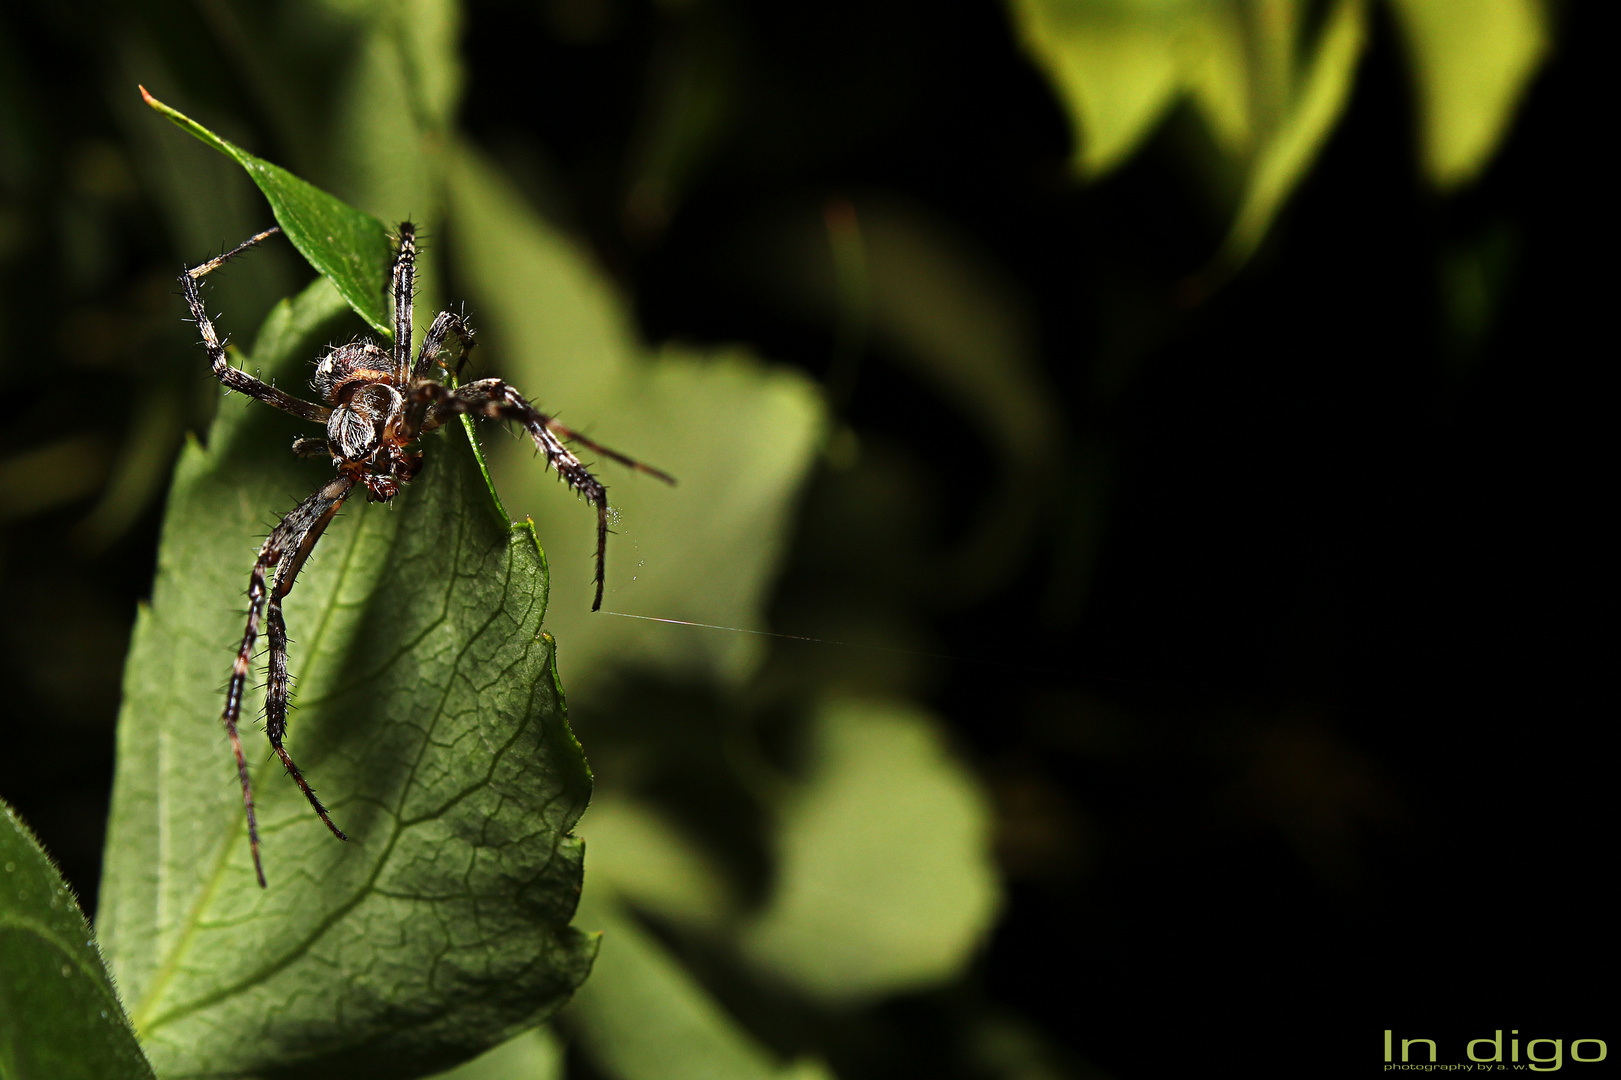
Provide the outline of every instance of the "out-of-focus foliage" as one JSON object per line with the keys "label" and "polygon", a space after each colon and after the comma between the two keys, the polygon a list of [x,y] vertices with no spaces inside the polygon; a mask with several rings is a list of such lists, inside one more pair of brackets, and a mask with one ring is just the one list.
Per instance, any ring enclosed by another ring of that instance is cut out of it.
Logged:
{"label": "out-of-focus foliage", "polygon": [[1417,89],[1423,162],[1430,181],[1443,188],[1461,185],[1476,177],[1499,143],[1529,82],[1545,58],[1550,43],[1544,4],[1538,0],[1389,0],[1405,34]]}
{"label": "out-of-focus foliage", "polygon": [[439,1076],[440,1080],[561,1080],[566,1076],[563,1045],[549,1027],[537,1027],[500,1045],[480,1056]]}
{"label": "out-of-focus foliage", "polygon": [[940,982],[962,967],[995,914],[999,886],[987,857],[990,817],[978,786],[945,749],[936,722],[914,708],[891,702],[832,699],[818,709],[807,733],[807,774],[801,779],[777,777],[769,783],[768,809],[775,823],[775,881],[764,904],[751,914],[734,876],[683,829],[638,797],[609,792],[596,801],[583,827],[594,854],[591,889],[726,946],[762,975],[826,1004],[849,1005]]}
{"label": "out-of-focus foliage", "polygon": [[151,1080],[153,1072],[140,1050],[82,911],[48,857],[8,804],[0,799],[0,1075],[11,1080]]}
{"label": "out-of-focus foliage", "polygon": [[[456,269],[486,327],[493,363],[568,423],[586,423],[591,436],[657,465],[680,479],[674,490],[640,476],[617,477],[609,463],[603,469],[617,513],[605,604],[610,610],[761,629],[764,595],[788,528],[791,503],[820,437],[821,406],[811,385],[781,369],[772,371],[737,350],[707,355],[672,347],[655,356],[637,342],[622,299],[571,243],[548,227],[473,147],[464,145],[454,157],[447,180]],[[635,661],[677,673],[693,672],[734,680],[744,676],[759,657],[758,640],[739,633],[682,640],[649,623],[589,613],[593,538],[573,497],[536,466],[532,449],[518,440],[492,446],[492,472],[511,512],[533,517],[547,545],[557,573],[551,623],[563,644],[561,664],[570,687],[608,676],[615,665]]]}
{"label": "out-of-focus foliage", "polygon": [[803,1060],[784,1066],[773,1060],[772,1054],[717,1005],[683,965],[643,929],[630,914],[598,892],[604,888],[593,879],[581,908],[581,921],[601,928],[608,946],[599,956],[595,979],[577,994],[568,1019],[592,1061],[608,1075],[626,1080],[828,1080],[830,1074],[814,1060]]}
{"label": "out-of-focus foliage", "polygon": [[821,705],[809,733],[809,776],[777,799],[777,875],[767,904],[742,928],[741,949],[752,964],[815,998],[834,1003],[859,1002],[941,982],[963,967],[996,915],[998,883],[989,855],[990,814],[977,785],[948,754],[934,720],[902,702],[832,700]]}
{"label": "out-of-focus foliage", "polygon": [[[1218,273],[1227,273],[1253,251],[1287,197],[1302,179],[1345,109],[1372,13],[1364,0],[1010,0],[1027,48],[1046,71],[1069,110],[1076,132],[1075,169],[1089,179],[1119,168],[1182,99],[1190,102],[1204,122],[1213,152],[1239,192]],[[1424,167],[1433,183],[1448,188],[1472,179],[1498,143],[1525,87],[1546,52],[1547,37],[1540,0],[1391,0],[1408,42],[1418,94]]]}
{"label": "out-of-focus foliage", "polygon": [[[1040,366],[1035,331],[1027,304],[1015,285],[947,223],[919,207],[890,199],[866,197],[828,202],[819,221],[808,215],[763,229],[755,250],[773,300],[802,319],[840,327],[839,354],[829,372],[829,392],[836,406],[859,376],[859,356],[878,348],[953,406],[961,428],[941,432],[942,439],[963,444],[970,439],[989,448],[995,465],[994,490],[956,545],[902,571],[918,581],[952,582],[946,603],[966,607],[1006,584],[1041,517],[1041,490],[1050,480],[1061,440],[1052,391]],[[850,465],[859,453],[845,429],[829,450],[834,462]]]}

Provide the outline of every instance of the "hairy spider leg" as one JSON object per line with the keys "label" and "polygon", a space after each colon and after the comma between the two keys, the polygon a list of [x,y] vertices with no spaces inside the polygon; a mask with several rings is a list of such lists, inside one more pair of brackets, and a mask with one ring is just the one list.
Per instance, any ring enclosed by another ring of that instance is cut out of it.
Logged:
{"label": "hairy spider leg", "polygon": [[234,248],[186,272],[196,280],[215,270],[238,255],[268,238],[281,232],[279,226],[271,226],[241,243]]}
{"label": "hairy spider leg", "polygon": [[422,431],[431,431],[451,416],[465,414],[520,422],[525,427],[550,466],[555,467],[565,483],[596,507],[598,520],[596,557],[595,592],[592,610],[599,611],[604,590],[607,525],[606,489],[548,427],[549,417],[537,410],[512,387],[499,379],[485,379],[452,390],[438,383],[424,383],[413,390],[413,400],[427,400],[432,404]]}
{"label": "hairy spider leg", "polygon": [[242,393],[306,420],[324,423],[330,414],[330,409],[286,393],[230,365],[223,346],[201,300],[198,284],[200,279],[243,251],[280,231],[276,226],[256,235],[229,252],[182,273],[180,279],[183,291],[209,357],[214,375],[227,389]]}
{"label": "hairy spider leg", "polygon": [[[266,732],[272,747],[320,817],[339,840],[347,840],[347,836],[336,826],[283,745],[283,738],[286,728],[289,691],[287,655],[287,639],[281,601],[291,591],[304,564],[356,482],[353,473],[345,473],[334,479],[319,494],[328,496],[331,501],[282,559],[268,600],[267,629],[269,660],[266,705]],[[330,496],[341,484],[344,489],[335,497]]]}
{"label": "hairy spider leg", "polygon": [[561,438],[584,446],[624,466],[654,477],[672,486],[677,485],[677,480],[671,475],[603,445],[563,425],[554,418],[545,416],[545,424],[547,428]]}
{"label": "hairy spider leg", "polygon": [[297,457],[309,459],[320,458],[324,459],[334,457],[330,441],[323,437],[297,437],[294,441],[291,448],[293,454]]}
{"label": "hairy spider leg", "polygon": [[278,591],[271,596],[266,616],[268,645],[270,654],[266,704],[267,734],[272,748],[320,818],[339,840],[348,840],[347,836],[335,823],[282,744],[286,728],[289,684],[287,658],[287,637],[281,603],[281,596]]}
{"label": "hairy spider leg", "polygon": [[458,377],[476,343],[475,337],[464,316],[444,310],[438,314],[423,339],[422,346],[412,373],[414,382],[428,379],[433,373],[434,366],[445,367],[439,356],[447,335],[454,332],[461,344],[461,353],[453,373]]}
{"label": "hairy spider leg", "polygon": [[[280,717],[270,716],[271,743],[324,822],[341,839],[348,839],[333,823],[280,744],[285,722],[286,668],[285,631],[281,618],[280,599],[291,586],[290,574],[295,575],[328,522],[356,484],[354,475],[344,472],[302,502],[275,527],[262,545],[250,576],[248,621],[233,667],[222,717],[236,759],[248,824],[250,848],[259,885],[265,886],[250,779],[238,729],[243,695],[267,597],[273,596],[272,605],[269,691],[271,699],[281,695]],[[276,567],[272,586],[267,586],[266,573]]]}
{"label": "hairy spider leg", "polygon": [[413,223],[406,221],[399,224],[399,248],[392,270],[390,287],[394,304],[393,319],[394,340],[393,351],[394,368],[393,379],[394,385],[402,389],[409,385],[413,337],[412,308],[414,297],[414,276],[416,253],[415,231]]}

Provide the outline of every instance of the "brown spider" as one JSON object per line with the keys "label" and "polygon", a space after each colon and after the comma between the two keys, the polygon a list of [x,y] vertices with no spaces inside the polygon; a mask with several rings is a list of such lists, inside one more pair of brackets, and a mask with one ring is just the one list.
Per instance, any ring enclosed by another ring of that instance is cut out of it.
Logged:
{"label": "brown spider", "polygon": [[[265,727],[272,747],[326,826],[341,840],[346,840],[283,746],[288,700],[287,640],[281,602],[334,514],[358,486],[364,488],[369,501],[388,501],[421,470],[423,454],[412,446],[422,436],[461,414],[519,421],[563,481],[598,509],[594,611],[601,609],[608,524],[605,488],[561,440],[575,441],[621,464],[674,484],[674,478],[582,436],[537,410],[502,379],[486,379],[453,388],[429,378],[438,367],[458,375],[476,341],[463,316],[442,311],[428,329],[413,365],[411,357],[415,246],[415,227],[408,221],[399,226],[398,252],[390,274],[394,343],[391,353],[366,338],[331,349],[318,365],[312,385],[329,404],[322,405],[296,398],[232,366],[197,291],[199,280],[240,253],[280,231],[274,226],[217,258],[182,273],[180,282],[217,378],[226,387],[326,427],[326,438],[297,438],[292,452],[303,457],[330,457],[338,475],[286,515],[263,542],[250,577],[248,622],[232,670],[222,717],[236,759],[247,818],[251,851],[259,884],[265,887],[249,773],[238,730],[243,696],[262,614],[267,626],[269,659]],[[440,359],[448,335],[455,333],[462,351],[453,371]]]}

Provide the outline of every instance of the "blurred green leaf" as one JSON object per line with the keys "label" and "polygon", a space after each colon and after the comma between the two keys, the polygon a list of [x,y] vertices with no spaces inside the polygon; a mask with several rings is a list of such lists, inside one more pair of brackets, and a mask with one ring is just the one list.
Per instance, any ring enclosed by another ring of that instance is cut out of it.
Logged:
{"label": "blurred green leaf", "polygon": [[822,706],[813,723],[810,779],[780,806],[776,884],[767,905],[742,935],[744,954],[758,966],[812,996],[834,1003],[857,1001],[946,981],[958,975],[993,923],[999,906],[998,876],[990,855],[991,812],[977,783],[947,752],[935,721],[915,707],[898,702],[834,700]]}
{"label": "blurred green leaf", "polygon": [[1193,92],[1223,144],[1243,149],[1249,130],[1245,59],[1245,32],[1240,11],[1232,5],[1173,0],[1158,2],[1127,0],[1010,0],[1025,45],[1054,83],[1079,128],[1075,164],[1082,176],[1099,176],[1120,164],[1139,146],[1182,92]]}
{"label": "blurred green leaf", "polygon": [[566,1080],[565,1051],[561,1041],[549,1027],[537,1027],[516,1036],[473,1060],[437,1076],[434,1080]]}
{"label": "blurred green leaf", "polygon": [[1410,52],[1418,90],[1423,163],[1431,181],[1442,188],[1463,184],[1477,175],[1502,138],[1531,79],[1549,51],[1549,36],[1544,6],[1536,0],[1391,0]]}
{"label": "blurred green leaf", "polygon": [[0,800],[0,1077],[10,1080],[148,1080],[154,1075],[138,1046],[82,912],[49,857],[9,806]]}
{"label": "blurred green leaf", "polygon": [[[1046,500],[1055,456],[1062,442],[1055,393],[1042,372],[1036,334],[1026,298],[997,265],[950,225],[915,204],[874,196],[829,203],[813,229],[809,214],[789,213],[761,228],[761,274],[776,299],[801,316],[825,324],[856,327],[883,349],[883,359],[899,363],[956,408],[964,429],[978,436],[999,467],[995,487],[964,502],[977,510],[962,538],[944,552],[907,552],[907,564],[895,570],[917,590],[946,605],[971,606],[1002,585],[1017,569]],[[853,361],[841,381],[853,386],[858,377]]]}
{"label": "blurred green leaf", "polygon": [[1309,24],[1303,0],[1245,0],[1227,5],[1191,0],[1010,0],[1025,46],[1054,83],[1078,130],[1077,168],[1091,178],[1117,167],[1142,143],[1177,99],[1187,95],[1204,119],[1215,142],[1241,177],[1239,200],[1224,245],[1199,287],[1208,288],[1245,261],[1259,244],[1284,201],[1307,172],[1345,108],[1367,32],[1364,0],[1337,0],[1318,24]]}
{"label": "blurred green leaf", "polygon": [[[565,720],[550,637],[539,632],[547,594],[545,563],[528,526],[513,526],[498,507],[463,427],[427,440],[424,473],[388,507],[352,502],[324,539],[287,602],[297,689],[288,745],[353,840],[336,842],[277,768],[259,769],[256,788],[270,889],[256,887],[232,762],[215,723],[232,642],[240,633],[240,590],[265,524],[331,475],[328,467],[291,458],[287,443],[307,426],[235,395],[223,401],[207,449],[192,443],[182,456],[170,496],[152,605],[139,615],[127,671],[100,917],[106,949],[144,1045],[163,1075],[419,1076],[464,1060],[546,1017],[587,975],[595,941],[568,926],[581,880],[581,845],[569,832],[589,796],[589,771]],[[271,313],[252,356],[265,377],[297,378],[344,305],[325,278]]]}
{"label": "blurred green leaf", "polygon": [[97,491],[109,470],[111,450],[105,439],[94,435],[75,435],[0,458],[0,521],[29,516],[80,499]]}
{"label": "blurred green leaf", "polygon": [[1329,13],[1277,124],[1264,139],[1252,163],[1242,201],[1214,266],[1205,275],[1212,280],[1242,264],[1257,248],[1285,200],[1305,176],[1346,107],[1366,37],[1366,10],[1361,0],[1339,0]]}
{"label": "blurred green leaf", "polygon": [[[331,144],[335,188],[347,201],[387,222],[411,220],[418,225],[419,247],[414,305],[419,326],[426,326],[444,305],[442,254],[436,241],[443,208],[442,156],[446,133],[435,125],[422,102],[421,78],[435,79],[441,93],[453,88],[460,80],[448,81],[447,66],[454,66],[453,41],[439,41],[435,35],[452,29],[456,20],[438,9],[455,6],[440,0],[415,0],[409,5],[377,5],[367,12],[353,46],[353,56],[331,106]],[[423,9],[425,23],[413,31],[403,13],[406,8]]]}
{"label": "blurred green leaf", "polygon": [[580,923],[602,930],[603,946],[592,978],[580,991],[564,1016],[594,1064],[613,1080],[831,1080],[831,1073],[821,1063],[807,1059],[785,1066],[777,1064],[772,1055],[718,1005],[668,951],[623,911],[610,892],[593,882],[580,903]]}
{"label": "blurred green leaf", "polygon": [[629,795],[598,791],[579,829],[591,850],[591,872],[594,882],[610,883],[615,893],[633,906],[679,924],[717,932],[735,928],[739,904],[726,869],[666,814]]}
{"label": "blurred green leaf", "polygon": [[[793,501],[822,432],[822,403],[809,381],[784,369],[770,369],[740,352],[700,353],[671,346],[653,358],[638,344],[624,300],[575,246],[539,219],[516,191],[469,146],[453,154],[447,176],[455,269],[472,294],[475,320],[488,329],[489,359],[539,406],[596,439],[676,475],[675,489],[604,462],[600,469],[618,516],[607,559],[607,610],[750,629],[761,628],[767,588],[787,535]],[[576,691],[617,663],[645,663],[672,670],[696,670],[733,680],[746,672],[760,653],[759,639],[743,634],[680,630],[589,611],[594,534],[587,511],[546,477],[528,445],[514,440],[492,446],[491,468],[511,509],[533,516],[558,573],[549,625],[563,644],[562,665]]]}
{"label": "blurred green leaf", "polygon": [[337,190],[351,203],[387,221],[431,221],[438,216],[441,200],[440,149],[443,133],[430,133],[417,98],[415,79],[417,68],[411,62],[395,20],[381,17],[373,19],[356,43],[354,57],[333,103],[333,166],[341,180]]}
{"label": "blurred green leaf", "polygon": [[807,779],[775,786],[775,884],[761,911],[746,915],[733,877],[719,860],[670,816],[625,793],[600,795],[581,824],[592,853],[591,888],[709,942],[724,941],[755,968],[823,1003],[841,1006],[942,983],[959,976],[995,920],[1000,901],[998,875],[991,858],[991,812],[979,783],[948,752],[936,721],[915,707],[895,700],[829,699],[811,716]]}
{"label": "blurred green leaf", "polygon": [[286,236],[315,269],[330,280],[350,306],[378,332],[391,338],[387,299],[387,275],[393,247],[383,222],[358,210],[279,167],[242,150],[181,113],[154,98],[142,87],[141,92],[148,105],[206,144],[238,162],[264,194]]}
{"label": "blurred green leaf", "polygon": [[459,48],[464,19],[462,4],[452,0],[404,0],[397,4],[384,6],[383,10],[392,16],[391,23],[399,38],[413,89],[413,100],[421,126],[430,129],[444,129],[452,122],[456,106],[460,102],[465,76]]}
{"label": "blurred green leaf", "polygon": [[[1078,129],[1076,167],[1085,176],[1100,176],[1122,163],[1154,129],[1173,102],[1185,93],[1203,116],[1216,144],[1241,168],[1242,194],[1222,251],[1208,275],[1211,283],[1243,262],[1257,247],[1283,203],[1309,169],[1346,106],[1367,33],[1364,0],[1337,0],[1313,30],[1300,0],[1217,4],[1180,0],[1009,0],[1026,47],[1050,77]],[[1456,186],[1475,175],[1499,143],[1520,97],[1549,49],[1544,7],[1536,0],[1391,0],[1411,53],[1418,90],[1425,170],[1437,186]]]}

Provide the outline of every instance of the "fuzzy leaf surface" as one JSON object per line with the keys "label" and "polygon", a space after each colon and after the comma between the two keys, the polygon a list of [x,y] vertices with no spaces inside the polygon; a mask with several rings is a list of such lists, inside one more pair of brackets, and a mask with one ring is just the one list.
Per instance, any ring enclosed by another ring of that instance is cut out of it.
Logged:
{"label": "fuzzy leaf surface", "polygon": [[[590,794],[590,774],[566,720],[551,637],[540,632],[547,596],[546,564],[529,525],[513,525],[493,496],[467,430],[456,424],[426,439],[424,471],[390,506],[347,503],[286,600],[294,694],[287,745],[352,842],[332,838],[260,742],[251,753],[269,889],[255,885],[235,768],[218,719],[248,571],[266,526],[332,475],[329,464],[293,459],[289,441],[315,429],[235,394],[223,402],[206,448],[192,442],[179,462],[165,522],[152,604],[139,614],[126,674],[100,919],[103,943],[143,1044],[160,1076],[416,1077],[463,1061],[549,1015],[588,974],[596,940],[569,927],[581,885],[582,847],[571,831]],[[324,278],[269,316],[249,366],[292,388],[344,314],[344,301]]]}
{"label": "fuzzy leaf surface", "polygon": [[0,1079],[22,1080],[151,1080],[152,1072],[138,1046],[91,935],[89,925],[63,879],[35,838],[4,802],[0,800]]}

